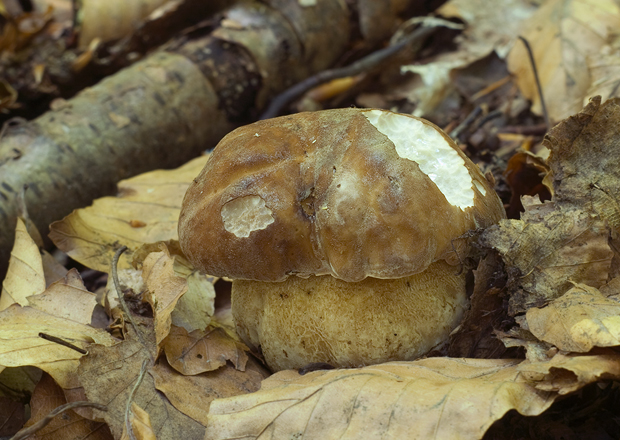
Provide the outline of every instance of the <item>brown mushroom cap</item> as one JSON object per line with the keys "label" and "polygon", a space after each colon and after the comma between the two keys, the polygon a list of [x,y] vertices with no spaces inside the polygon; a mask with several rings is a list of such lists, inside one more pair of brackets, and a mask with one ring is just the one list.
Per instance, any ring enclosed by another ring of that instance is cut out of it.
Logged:
{"label": "brown mushroom cap", "polygon": [[469,230],[492,225],[505,215],[501,202],[481,172],[439,128],[424,120],[383,110],[337,109],[297,114],[258,122],[232,131],[217,145],[205,167],[186,192],[179,221],[179,239],[184,252],[195,266],[212,275],[248,280],[281,281],[294,274],[303,277],[328,274],[348,282],[360,281],[366,278],[399,278],[419,273],[436,260],[448,258],[455,248],[453,240]]}

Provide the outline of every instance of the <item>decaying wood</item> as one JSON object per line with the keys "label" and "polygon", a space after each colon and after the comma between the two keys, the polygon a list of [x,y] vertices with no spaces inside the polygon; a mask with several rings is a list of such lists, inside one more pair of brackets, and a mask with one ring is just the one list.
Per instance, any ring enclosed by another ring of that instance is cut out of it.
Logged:
{"label": "decaying wood", "polygon": [[[104,195],[114,193],[116,181],[156,168],[176,167],[214,145],[222,136],[237,125],[251,121],[275,94],[316,72],[331,66],[346,49],[353,35],[351,17],[359,17],[358,5],[340,0],[317,0],[313,3],[291,0],[240,1],[209,20],[206,26],[197,26],[163,50],[85,90],[69,101],[55,102],[50,111],[30,122],[13,121],[5,126],[0,137],[0,273],[6,270],[11,249],[18,210],[16,196],[24,185],[28,185],[26,200],[31,216],[38,228],[45,234],[50,223]],[[391,32],[398,23],[395,14],[414,1],[382,0],[390,12],[390,24],[381,23],[383,33]]]}

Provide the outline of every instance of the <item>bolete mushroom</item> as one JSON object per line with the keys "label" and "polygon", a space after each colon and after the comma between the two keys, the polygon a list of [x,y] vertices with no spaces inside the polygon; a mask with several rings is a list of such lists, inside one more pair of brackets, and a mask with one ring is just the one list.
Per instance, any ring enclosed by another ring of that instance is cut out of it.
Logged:
{"label": "bolete mushroom", "polygon": [[179,222],[179,240],[186,255],[196,267],[212,275],[232,278],[232,311],[240,337],[252,348],[260,349],[272,370],[299,368],[313,362],[325,362],[342,368],[420,357],[446,339],[459,322],[467,305],[466,274],[457,264],[468,252],[467,240],[461,237],[470,230],[487,227],[504,217],[503,205],[483,174],[438,127],[422,119],[378,109],[339,109],[304,113],[262,121],[237,129],[223,138],[185,195]]}

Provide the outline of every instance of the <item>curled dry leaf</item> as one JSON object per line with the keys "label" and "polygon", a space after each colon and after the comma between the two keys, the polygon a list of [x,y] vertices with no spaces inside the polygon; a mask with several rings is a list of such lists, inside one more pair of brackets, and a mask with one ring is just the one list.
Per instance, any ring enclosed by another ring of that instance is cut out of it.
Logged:
{"label": "curled dry leaf", "polygon": [[522,363],[518,368],[521,374],[531,382],[537,389],[565,395],[575,391],[588,384],[603,379],[619,380],[620,376],[620,354],[609,349],[599,354],[593,355],[557,354],[551,360],[544,362]]}
{"label": "curled dry leaf", "polygon": [[15,243],[10,258],[8,271],[2,285],[2,292],[0,296],[0,310],[4,310],[12,304],[28,305],[27,297],[33,295],[43,292],[46,286],[42,260],[39,248],[29,234],[23,221],[19,218],[17,221]]}
{"label": "curled dry leaf", "polygon": [[517,360],[490,360],[430,358],[413,362],[395,362],[358,369],[319,371],[300,376],[296,371],[288,370],[277,373],[264,381],[261,391],[246,395],[212,401],[206,438],[230,439],[281,438],[354,438],[375,439],[400,438],[446,438],[479,439],[493,422],[513,408],[523,415],[538,415],[552,404],[556,393],[538,390],[520,378]]}
{"label": "curled dry leaf", "polygon": [[208,326],[215,311],[214,304],[216,292],[215,293],[214,283],[217,279],[213,277],[206,276],[192,266],[184,257],[175,254],[174,259],[174,270],[176,275],[185,278],[187,285],[187,291],[182,295],[174,309],[171,316],[173,325],[185,328],[189,332],[196,330],[203,330]]}
{"label": "curled dry leaf", "polygon": [[70,270],[64,278],[52,284],[42,293],[37,295],[33,295],[27,298],[28,303],[32,307],[57,317],[64,318],[83,324],[87,325],[91,324],[94,309],[97,304],[96,295],[88,291],[84,285],[78,271],[75,268]]}
{"label": "curled dry leaf", "polygon": [[148,289],[145,295],[145,299],[151,304],[153,310],[156,341],[158,348],[162,342],[168,335],[172,321],[171,314],[175,307],[179,299],[187,290],[187,283],[185,279],[175,275],[173,267],[174,263],[172,258],[166,249],[161,252],[153,252],[146,257],[143,267],[143,278]]}
{"label": "curled dry leaf", "polygon": [[[611,33],[620,26],[620,7],[612,0],[598,0],[594,2],[586,0],[549,0],[529,19],[521,33],[529,42],[533,52],[550,118],[557,121],[566,118],[580,110],[586,93],[592,82],[587,63],[587,55],[598,53],[606,43]],[[519,87],[524,96],[533,102],[532,110],[539,115],[542,111],[531,65],[524,46],[521,42],[516,42],[508,58],[508,68],[516,76]]]}
{"label": "curled dry leaf", "polygon": [[175,408],[207,427],[209,406],[214,399],[240,395],[257,391],[260,387],[263,380],[268,377],[270,373],[254,359],[250,357],[245,371],[241,371],[228,364],[216,370],[196,375],[186,376],[180,374],[164,361],[160,361],[151,371],[157,389],[163,393]]}
{"label": "curled dry leaf", "polygon": [[604,296],[595,288],[580,284],[571,289],[561,297],[553,301],[544,308],[532,308],[528,310],[526,316],[529,329],[539,340],[551,343],[560,349],[569,352],[587,353],[594,347],[610,347],[620,345],[620,303]]}
{"label": "curled dry leaf", "polygon": [[28,365],[38,367],[52,376],[62,388],[73,388],[78,386],[76,372],[82,354],[72,349],[44,339],[39,337],[39,333],[45,333],[62,339],[83,349],[87,349],[93,342],[106,346],[112,345],[117,341],[105,331],[63,318],[54,316],[30,307],[22,307],[18,305],[13,305],[0,312],[0,366],[9,367],[16,367]]}
{"label": "curled dry leaf", "polygon": [[203,331],[198,330],[188,333],[184,328],[173,326],[163,345],[167,360],[172,367],[183,375],[194,375],[215,370],[225,365],[230,360],[236,369],[244,371],[248,357],[245,351],[249,349],[243,344],[233,339],[221,328],[212,326]]}
{"label": "curled dry leaf", "polygon": [[[120,438],[123,429],[125,414],[125,409],[130,392],[137,380],[144,360],[149,358],[148,353],[129,330],[129,336],[126,340],[111,347],[96,345],[90,347],[88,356],[81,359],[78,374],[79,380],[84,389],[89,400],[108,406],[108,411],[104,412],[94,410],[95,416],[106,421],[115,438]],[[158,440],[202,439],[204,435],[204,427],[186,415],[177,410],[155,387],[152,375],[147,371],[141,384],[134,395],[133,401],[148,412],[152,426],[157,435]],[[154,344],[153,340],[148,344]]]}
{"label": "curled dry leaf", "polygon": [[[95,200],[92,206],[77,210],[62,220],[51,224],[50,237],[57,247],[76,260],[88,267],[105,272],[110,272],[110,263],[119,243],[126,245],[130,250],[123,255],[119,262],[119,268],[126,269],[131,267],[132,252],[144,244],[169,240],[177,238],[177,222],[183,197],[189,184],[205,165],[207,157],[203,156],[195,159],[175,170],[160,170],[147,173],[119,182],[119,197],[106,197]],[[139,228],[134,227],[136,220],[146,225]]]}
{"label": "curled dry leaf", "polygon": [[543,182],[543,177],[550,171],[548,166],[543,158],[529,151],[523,150],[515,153],[508,161],[504,174],[506,181],[510,187],[512,195],[508,206],[507,213],[507,218],[517,218],[519,213],[523,210],[520,198],[525,195],[532,196],[538,195],[542,201],[549,200],[551,196],[550,188],[546,187]]}

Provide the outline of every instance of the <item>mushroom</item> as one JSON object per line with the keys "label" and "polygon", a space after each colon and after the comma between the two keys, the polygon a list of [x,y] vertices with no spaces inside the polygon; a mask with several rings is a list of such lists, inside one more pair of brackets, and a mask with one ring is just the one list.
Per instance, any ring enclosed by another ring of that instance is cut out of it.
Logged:
{"label": "mushroom", "polygon": [[505,216],[503,205],[485,176],[438,127],[423,119],[379,109],[338,109],[303,113],[261,121],[237,129],[222,139],[185,195],[179,221],[179,240],[186,255],[197,268],[216,276],[232,278],[232,312],[239,335],[251,348],[261,351],[269,367],[274,370],[298,368],[321,361],[339,367],[354,367],[394,360],[410,360],[421,356],[447,339],[467,308],[466,275],[459,264],[468,254],[470,246],[464,236],[468,231],[491,226]]}

